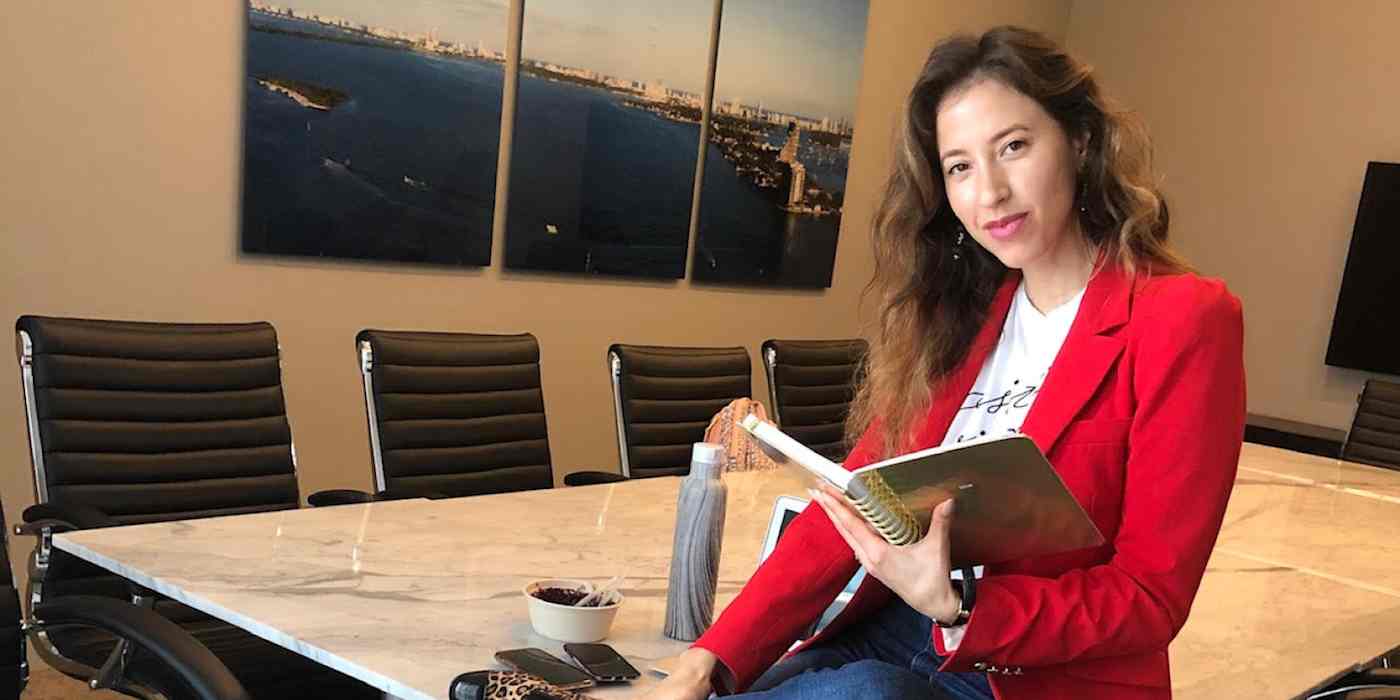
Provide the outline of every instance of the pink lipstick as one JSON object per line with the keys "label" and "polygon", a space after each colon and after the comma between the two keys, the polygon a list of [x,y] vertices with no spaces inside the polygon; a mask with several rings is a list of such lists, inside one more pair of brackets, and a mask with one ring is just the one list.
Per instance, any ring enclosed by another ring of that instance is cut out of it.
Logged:
{"label": "pink lipstick", "polygon": [[1026,213],[1021,213],[998,219],[988,223],[984,227],[991,237],[997,240],[1006,240],[1014,236],[1021,226],[1028,214]]}

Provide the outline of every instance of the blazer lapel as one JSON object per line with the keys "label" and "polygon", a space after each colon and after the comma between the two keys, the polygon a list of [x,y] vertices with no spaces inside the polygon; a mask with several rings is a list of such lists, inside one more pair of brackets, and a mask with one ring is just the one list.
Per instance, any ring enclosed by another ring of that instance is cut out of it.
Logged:
{"label": "blazer lapel", "polygon": [[1032,438],[1043,452],[1049,453],[1064,430],[1094,394],[1125,347],[1124,340],[1109,332],[1127,323],[1133,282],[1110,260],[1092,277],[1085,290],[1079,311],[1035,401],[1023,424],[1021,432]]}

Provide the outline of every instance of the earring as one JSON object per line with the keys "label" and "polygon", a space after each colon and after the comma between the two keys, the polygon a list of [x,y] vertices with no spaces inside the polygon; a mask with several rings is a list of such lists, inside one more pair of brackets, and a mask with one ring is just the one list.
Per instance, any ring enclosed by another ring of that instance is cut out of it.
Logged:
{"label": "earring", "polygon": [[965,228],[961,224],[957,224],[957,236],[953,247],[952,256],[952,260],[960,260],[962,247],[966,234]]}
{"label": "earring", "polygon": [[1081,214],[1087,214],[1087,181],[1082,181],[1079,194],[1079,204],[1078,209]]}

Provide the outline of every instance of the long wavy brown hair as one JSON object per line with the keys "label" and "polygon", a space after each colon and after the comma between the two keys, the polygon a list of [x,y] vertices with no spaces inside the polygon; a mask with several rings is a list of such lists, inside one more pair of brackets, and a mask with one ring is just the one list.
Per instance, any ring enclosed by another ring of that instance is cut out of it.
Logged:
{"label": "long wavy brown hair", "polygon": [[912,449],[915,430],[943,380],[963,362],[1008,269],[968,235],[956,260],[953,251],[958,222],[947,200],[937,156],[936,113],[944,97],[983,79],[994,79],[1037,101],[1071,137],[1086,141],[1085,166],[1078,175],[1078,230],[1106,264],[1119,264],[1128,274],[1186,271],[1190,267],[1167,246],[1168,212],[1151,170],[1151,146],[1142,122],[1102,94],[1089,66],[1071,57],[1047,36],[1017,27],[997,27],[978,37],[958,34],[935,44],[908,97],[895,139],[894,166],[873,221],[875,274],[865,293],[876,297],[877,310],[870,348],[847,423],[847,437],[852,443],[874,424],[879,432],[883,457]]}

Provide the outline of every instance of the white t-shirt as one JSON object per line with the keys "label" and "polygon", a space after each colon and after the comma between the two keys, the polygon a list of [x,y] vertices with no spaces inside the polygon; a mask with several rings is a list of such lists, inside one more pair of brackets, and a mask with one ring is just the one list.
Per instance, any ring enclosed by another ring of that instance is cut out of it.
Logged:
{"label": "white t-shirt", "polygon": [[1068,301],[1044,315],[1030,303],[1023,281],[1016,290],[996,348],[988,357],[967,397],[958,411],[941,445],[947,446],[978,437],[1006,435],[1018,432],[1038,393],[1077,313],[1083,294],[1082,289]]}
{"label": "white t-shirt", "polygon": [[[997,346],[984,363],[974,384],[945,435],[942,446],[949,446],[969,439],[1018,433],[1067,335],[1080,306],[1084,290],[1080,290],[1068,301],[1044,315],[1029,301],[1023,280],[1015,293]],[[942,628],[944,646],[948,652],[955,650],[962,639],[964,627]]]}

